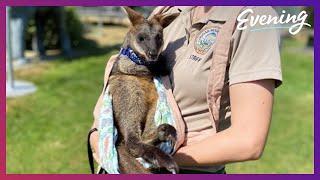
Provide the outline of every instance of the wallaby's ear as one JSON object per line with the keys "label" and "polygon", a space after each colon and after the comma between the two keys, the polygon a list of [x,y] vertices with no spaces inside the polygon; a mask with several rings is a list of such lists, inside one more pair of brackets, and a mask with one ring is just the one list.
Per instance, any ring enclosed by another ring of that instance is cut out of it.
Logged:
{"label": "wallaby's ear", "polygon": [[127,6],[124,6],[123,8],[126,12],[130,21],[133,26],[139,23],[143,22],[144,18],[144,16],[140,13]]}
{"label": "wallaby's ear", "polygon": [[171,23],[178,17],[180,13],[174,13],[172,14],[165,15],[159,14],[155,15],[154,18],[157,19],[157,20],[161,25],[164,29],[166,27]]}

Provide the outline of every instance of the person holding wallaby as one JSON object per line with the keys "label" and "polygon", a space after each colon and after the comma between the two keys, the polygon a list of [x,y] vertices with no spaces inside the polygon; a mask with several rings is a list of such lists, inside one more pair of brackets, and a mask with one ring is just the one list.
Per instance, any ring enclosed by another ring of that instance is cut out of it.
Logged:
{"label": "person holding wallaby", "polygon": [[[160,57],[157,62],[161,62],[157,67],[167,67],[170,74],[160,74],[162,82],[165,88],[166,98],[171,109],[174,120],[173,126],[176,131],[176,138],[174,138],[174,147],[170,154],[174,157],[169,161],[176,163],[179,167],[179,173],[225,173],[224,164],[229,163],[260,159],[267,139],[271,119],[274,89],[280,85],[282,81],[279,47],[279,34],[275,29],[258,32],[253,32],[249,29],[241,30],[236,29],[238,14],[247,8],[251,8],[254,13],[247,15],[248,20],[251,16],[262,15],[278,16],[271,7],[209,7],[198,6],[196,7],[157,7],[148,19],[150,21],[159,14],[163,17],[171,14],[180,13],[163,31],[163,47],[161,52],[153,53]],[[121,63],[117,60],[118,56],[112,56],[108,62],[105,75],[105,89],[108,85],[111,93],[112,77],[116,68],[121,69]],[[99,130],[89,136],[96,160],[102,165],[99,144]],[[99,119],[103,98],[104,90],[95,107],[93,129],[99,127]],[[146,92],[136,94],[140,97],[149,94],[155,94],[155,88],[148,87]],[[143,65],[123,69],[129,71],[147,68]],[[172,167],[155,163],[157,168],[163,167],[172,172]],[[143,161],[137,159],[141,165],[152,162],[142,157]],[[146,59],[141,50],[136,49],[139,58]],[[140,31],[134,28],[130,31]],[[160,72],[155,67],[154,72]],[[160,65],[163,61],[167,65]],[[141,84],[139,88],[144,88]]]}

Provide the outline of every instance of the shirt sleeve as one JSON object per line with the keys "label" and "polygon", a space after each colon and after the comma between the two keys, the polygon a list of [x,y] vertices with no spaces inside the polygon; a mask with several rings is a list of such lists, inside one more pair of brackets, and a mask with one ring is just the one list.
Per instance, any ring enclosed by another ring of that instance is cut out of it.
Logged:
{"label": "shirt sleeve", "polygon": [[250,26],[250,19],[265,15],[268,17],[270,15],[273,17],[278,16],[276,12],[270,7],[256,7],[252,8],[253,12],[247,16],[248,21],[243,25],[247,28],[243,30],[236,29],[233,39],[233,47],[230,65],[229,74],[229,81],[230,85],[238,83],[258,80],[267,79],[274,79],[277,87],[282,83],[282,77],[279,46],[280,42],[280,32],[276,29],[260,29],[267,26],[265,25],[263,26],[258,23],[254,26]]}

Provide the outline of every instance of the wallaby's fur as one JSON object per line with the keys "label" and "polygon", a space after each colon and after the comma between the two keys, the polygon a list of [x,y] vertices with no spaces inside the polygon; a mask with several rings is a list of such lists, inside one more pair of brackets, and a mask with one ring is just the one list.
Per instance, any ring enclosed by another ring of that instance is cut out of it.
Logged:
{"label": "wallaby's fur", "polygon": [[160,74],[163,67],[158,59],[163,45],[163,29],[171,23],[179,14],[178,13],[168,15],[156,14],[151,19],[147,20],[139,13],[128,7],[123,7],[127,13],[132,25],[124,40],[122,47],[125,48],[129,47],[141,58],[146,61],[152,62],[153,66],[138,65],[133,62],[127,57],[123,56],[119,56],[113,67],[109,81],[109,86],[113,101],[113,107],[115,123],[119,133],[118,140],[116,145],[119,156],[120,173],[155,173],[154,169],[146,169],[135,159],[141,157],[158,168],[164,168],[172,172],[178,172],[178,167],[171,156],[164,153],[158,147],[159,143],[166,141],[171,141],[174,146],[176,139],[176,132],[175,128],[168,124],[164,124],[157,127],[154,123],[154,118],[158,95],[153,80],[154,76],[158,71],[160,67]]}

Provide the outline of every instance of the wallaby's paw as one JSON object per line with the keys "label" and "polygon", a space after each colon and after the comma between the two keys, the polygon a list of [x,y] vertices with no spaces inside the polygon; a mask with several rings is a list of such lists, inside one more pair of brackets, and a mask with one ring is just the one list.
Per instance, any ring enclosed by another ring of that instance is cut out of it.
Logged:
{"label": "wallaby's paw", "polygon": [[177,134],[176,129],[172,126],[168,124],[160,124],[162,125],[158,126],[158,136],[159,140],[164,142],[168,142],[172,145],[172,149],[174,147],[177,139]]}
{"label": "wallaby's paw", "polygon": [[153,166],[157,168],[160,167],[159,163],[157,159],[155,151],[158,148],[151,146],[146,146],[145,145],[144,150],[142,157],[146,162],[153,164]]}
{"label": "wallaby's paw", "polygon": [[160,168],[165,168],[169,171],[173,173],[178,173],[179,169],[177,164],[175,162],[171,156],[166,154],[158,148],[151,146],[149,146],[145,151],[143,155],[143,157],[147,162],[152,163],[155,167]]}
{"label": "wallaby's paw", "polygon": [[165,163],[164,167],[170,172],[173,174],[175,174],[179,173],[179,168],[175,161],[170,157],[171,159],[169,161],[165,162]]}

